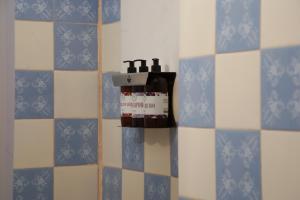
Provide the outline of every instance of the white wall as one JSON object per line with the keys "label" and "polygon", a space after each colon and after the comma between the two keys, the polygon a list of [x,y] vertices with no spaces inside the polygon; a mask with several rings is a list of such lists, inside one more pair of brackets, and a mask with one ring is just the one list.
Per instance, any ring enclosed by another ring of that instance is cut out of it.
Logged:
{"label": "white wall", "polygon": [[[138,59],[140,58],[150,60],[155,57],[157,57],[161,59],[162,66],[168,65],[171,71],[177,70],[178,63],[179,29],[179,0],[162,0],[158,1],[148,0],[126,0],[121,7],[121,20],[122,18],[121,37],[122,46],[121,48],[122,60],[129,59]],[[153,63],[148,61],[149,68]],[[126,69],[123,67],[122,71]]]}
{"label": "white wall", "polygon": [[8,200],[12,199],[12,175],[13,153],[13,140],[14,98],[14,30],[14,1],[10,0],[0,0],[0,200]]}

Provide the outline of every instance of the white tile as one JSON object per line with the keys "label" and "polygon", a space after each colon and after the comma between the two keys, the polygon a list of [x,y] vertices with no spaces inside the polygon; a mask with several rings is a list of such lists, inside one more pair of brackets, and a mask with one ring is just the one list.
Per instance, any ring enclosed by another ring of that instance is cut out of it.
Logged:
{"label": "white tile", "polygon": [[180,49],[179,53],[181,58],[189,57],[193,57],[202,55],[215,54],[215,20],[216,0],[180,0]]}
{"label": "white tile", "polygon": [[261,9],[261,48],[293,45],[300,44],[300,14],[299,10],[300,6],[300,0],[262,0],[261,3],[262,8]]}
{"label": "white tile", "polygon": [[158,174],[168,176],[170,176],[170,130],[168,129],[145,129],[145,144],[144,148],[145,154],[145,172],[150,173]]}
{"label": "white tile", "polygon": [[260,57],[258,51],[251,52],[216,55],[216,98],[216,128],[222,128],[247,129],[260,129]]}
{"label": "white tile", "polygon": [[122,131],[121,124],[120,120],[115,120],[103,119],[103,148],[103,161],[105,166],[109,166],[113,167],[122,168]]}
{"label": "white tile", "polygon": [[[167,0],[159,1],[143,0],[145,1],[137,0],[126,0],[126,3],[123,3],[121,7],[121,50],[122,60],[134,59],[139,58],[147,59],[149,68],[152,64],[152,58],[156,57],[160,58],[163,72],[168,64],[169,69],[173,71],[177,68],[178,64],[179,38],[179,0]],[[141,64],[137,63],[138,67]],[[121,69],[124,71],[125,67]]]}
{"label": "white tile", "polygon": [[215,172],[215,134],[213,129],[206,129],[184,128],[179,128],[179,184],[179,196],[184,196],[197,199],[205,199],[214,200],[216,197],[215,193],[216,189]]}
{"label": "white tile", "polygon": [[58,167],[54,168],[54,200],[82,200],[84,199],[89,200],[98,200],[98,169],[97,165],[89,165],[87,166]]}
{"label": "white tile", "polygon": [[54,164],[53,151],[54,153],[54,129],[53,120],[15,120],[14,150],[14,168],[27,168],[48,167],[52,167]]}
{"label": "white tile", "polygon": [[55,118],[97,118],[98,114],[98,72],[68,72],[56,71],[54,75],[55,85],[54,93],[55,101]]}
{"label": "white tile", "polygon": [[123,170],[122,177],[122,200],[139,200],[144,199],[144,174],[140,172],[125,170]]}
{"label": "white tile", "polygon": [[261,145],[262,163],[262,181],[263,199],[270,200],[296,199],[300,199],[300,170],[300,132],[272,131],[262,131]]}
{"label": "white tile", "polygon": [[[114,71],[120,71],[122,65],[121,60],[121,23],[119,22],[117,23],[107,24],[102,26],[102,59],[103,57],[102,70],[103,72]],[[126,66],[125,63],[124,66]]]}
{"label": "white tile", "polygon": [[178,178],[171,177],[171,200],[178,200]]}
{"label": "white tile", "polygon": [[54,49],[53,22],[39,22],[19,21],[15,21],[15,68],[18,69],[44,70],[52,70],[54,67]]}

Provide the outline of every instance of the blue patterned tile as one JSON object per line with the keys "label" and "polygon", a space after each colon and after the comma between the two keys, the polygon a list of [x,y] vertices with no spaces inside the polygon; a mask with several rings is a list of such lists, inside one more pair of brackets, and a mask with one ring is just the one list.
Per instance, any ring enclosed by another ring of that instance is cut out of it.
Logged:
{"label": "blue patterned tile", "polygon": [[15,8],[16,19],[33,20],[49,21],[53,19],[53,0],[16,0],[16,10]]}
{"label": "blue patterned tile", "polygon": [[253,199],[257,200],[261,200],[261,184],[260,161],[260,137],[259,132],[251,131],[239,131],[217,130],[216,135],[216,170],[217,192],[217,200],[230,200],[234,199],[243,200]]}
{"label": "blue patterned tile", "polygon": [[121,200],[122,198],[122,169],[112,168],[105,167],[103,170],[103,200]]}
{"label": "blue patterned tile", "polygon": [[178,177],[178,129],[176,128],[172,128],[170,129],[171,135],[170,135],[171,153],[171,175],[175,177]]}
{"label": "blue patterned tile", "polygon": [[119,87],[115,87],[113,86],[111,73],[108,72],[103,74],[102,94],[103,98],[102,106],[103,110],[103,118],[108,119],[119,119],[120,117],[120,89]]}
{"label": "blue patterned tile", "polygon": [[120,7],[121,5],[120,0],[102,0],[102,23],[105,24],[116,22],[116,21],[120,21]]}
{"label": "blue patterned tile", "polygon": [[97,29],[97,25],[77,24],[56,23],[55,26],[55,69],[62,70],[97,70],[98,64],[98,48]]}
{"label": "blue patterned tile", "polygon": [[32,119],[53,118],[53,72],[39,71],[21,71],[17,70],[15,74],[15,82],[16,80],[15,87],[16,94],[15,111],[15,115],[16,119]]}
{"label": "blue patterned tile", "polygon": [[138,128],[122,128],[123,135],[122,138],[122,151],[123,157],[122,155],[123,163],[123,168],[129,169],[133,170],[144,171],[144,129]]}
{"label": "blue patterned tile", "polygon": [[98,121],[95,119],[89,119],[85,120],[81,119],[59,119],[55,121],[55,162],[56,166],[67,165],[77,165],[84,164],[97,163],[98,151]]}
{"label": "blue patterned tile", "polygon": [[283,130],[300,130],[300,46],[293,47],[272,49],[267,49],[262,51],[261,64],[262,62],[262,126],[264,129]]}
{"label": "blue patterned tile", "polygon": [[214,56],[208,56],[206,57],[201,57],[188,59],[184,59],[180,61],[179,75],[179,103],[180,107],[179,116],[179,126],[195,127],[210,128],[214,127],[214,122],[215,118],[214,113],[214,69],[215,71]]}
{"label": "blue patterned tile", "polygon": [[97,24],[98,20],[98,0],[54,0],[55,10],[55,18],[58,22],[59,21],[78,23],[92,23]]}
{"label": "blue patterned tile", "polygon": [[260,24],[260,0],[217,0],[217,10],[216,31],[217,52],[221,53],[224,52],[230,52],[251,50],[259,48]]}
{"label": "blue patterned tile", "polygon": [[16,200],[53,200],[53,169],[51,168],[40,168],[38,169],[24,169],[14,170],[13,191],[13,199]]}
{"label": "blue patterned tile", "polygon": [[170,200],[170,177],[157,175],[149,174],[148,175],[146,172],[144,182],[145,180],[144,189],[144,200]]}

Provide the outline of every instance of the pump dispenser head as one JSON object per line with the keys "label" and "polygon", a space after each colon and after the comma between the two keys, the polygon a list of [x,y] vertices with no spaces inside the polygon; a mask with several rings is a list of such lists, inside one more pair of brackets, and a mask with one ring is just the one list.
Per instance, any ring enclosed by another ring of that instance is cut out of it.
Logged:
{"label": "pump dispenser head", "polygon": [[159,65],[159,60],[160,59],[156,58],[151,59],[153,60],[153,65],[151,67],[151,71],[154,72],[161,72],[161,65]]}
{"label": "pump dispenser head", "polygon": [[139,68],[139,72],[148,72],[148,66],[146,64],[147,61],[145,60],[139,59],[134,61],[140,61],[141,62],[141,66]]}
{"label": "pump dispenser head", "polygon": [[128,61],[123,61],[123,63],[129,63],[129,66],[127,70],[127,73],[136,73],[137,71],[136,67],[135,66],[135,61],[126,60]]}

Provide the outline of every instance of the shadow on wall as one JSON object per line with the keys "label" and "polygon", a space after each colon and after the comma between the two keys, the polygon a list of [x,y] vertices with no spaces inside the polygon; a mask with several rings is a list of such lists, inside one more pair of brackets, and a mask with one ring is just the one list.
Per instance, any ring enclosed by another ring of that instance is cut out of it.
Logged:
{"label": "shadow on wall", "polygon": [[13,158],[13,136],[14,138],[13,130],[14,96],[14,40],[13,36],[14,30],[14,1],[6,0],[0,2],[0,60],[0,129],[0,199],[11,200],[12,198],[12,180]]}

